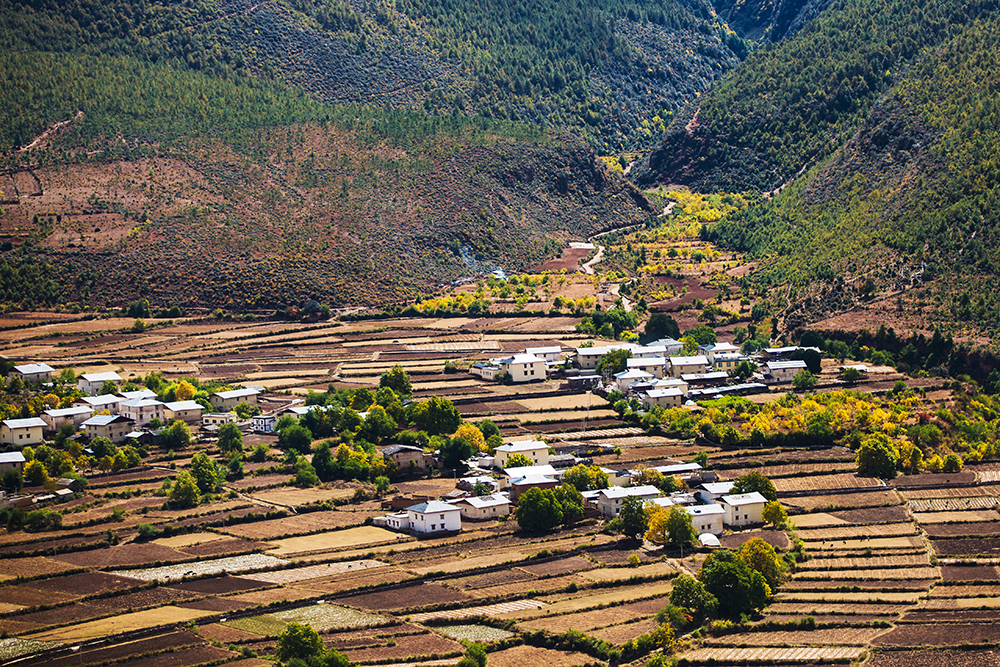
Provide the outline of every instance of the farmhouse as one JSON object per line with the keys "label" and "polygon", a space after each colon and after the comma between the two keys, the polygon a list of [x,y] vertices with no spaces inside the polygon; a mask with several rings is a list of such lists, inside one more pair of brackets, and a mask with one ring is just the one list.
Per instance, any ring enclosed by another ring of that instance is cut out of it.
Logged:
{"label": "farmhouse", "polygon": [[648,348],[663,348],[664,351],[662,355],[667,357],[679,355],[685,347],[684,343],[670,337],[650,342],[645,346]]}
{"label": "farmhouse", "polygon": [[106,437],[116,444],[124,443],[129,433],[133,431],[134,421],[127,417],[120,415],[96,415],[83,422],[82,426],[88,438],[92,440],[98,437]]}
{"label": "farmhouse", "polygon": [[[510,477],[510,496],[511,500],[516,502],[519,497],[531,488],[548,489],[554,488],[559,486],[560,482],[557,476],[534,473]],[[522,468],[523,471],[530,468]]]}
{"label": "farmhouse", "polygon": [[623,502],[626,497],[636,497],[644,502],[662,496],[660,490],[650,485],[634,487],[611,487],[599,490],[596,496],[596,505],[602,517],[613,518],[617,516]]}
{"label": "farmhouse", "polygon": [[624,393],[628,391],[635,384],[647,382],[653,378],[652,374],[644,371],[631,369],[614,374],[615,384],[618,390]]}
{"label": "farmhouse", "polygon": [[114,394],[105,394],[96,396],[84,396],[73,402],[77,406],[82,405],[90,407],[95,412],[106,410],[110,412],[118,412],[119,406],[127,400]]}
{"label": "farmhouse", "polygon": [[36,364],[30,364],[14,366],[12,374],[17,374],[26,383],[36,383],[51,382],[53,372],[53,368],[44,363],[38,363]]}
{"label": "farmhouse", "polygon": [[165,404],[155,399],[142,398],[125,400],[119,407],[119,411],[121,415],[130,419],[139,427],[146,426],[152,420],[157,418],[161,423],[164,418],[164,410]]}
{"label": "farmhouse", "polygon": [[499,366],[490,362],[478,362],[470,366],[470,373],[479,377],[487,381],[493,381],[502,370]]}
{"label": "farmhouse", "polygon": [[702,505],[685,506],[684,509],[691,517],[693,528],[700,534],[708,533],[715,535],[721,535],[724,530],[723,524],[726,515],[726,511],[723,506],[716,504]]}
{"label": "farmhouse", "polygon": [[409,470],[426,470],[433,466],[434,456],[417,447],[408,445],[396,444],[385,447],[381,451],[383,456],[392,460],[399,472],[404,473]]}
{"label": "farmhouse", "polygon": [[632,358],[627,360],[627,370],[634,370],[643,371],[649,373],[657,378],[662,378],[667,374],[667,370],[669,363],[665,357],[650,356],[652,357]]}
{"label": "farmhouse", "polygon": [[498,361],[499,368],[508,374],[512,382],[519,383],[537,381],[542,381],[546,379],[546,364],[544,359],[531,354],[520,354]]}
{"label": "farmhouse", "polygon": [[703,504],[714,504],[719,498],[730,493],[733,488],[735,483],[731,481],[723,482],[705,483],[701,485],[700,489],[696,491],[696,496]]}
{"label": "farmhouse", "polygon": [[709,371],[711,372],[700,373],[682,374],[681,379],[689,385],[704,387],[716,386],[725,384],[729,379],[728,373],[724,371]]}
{"label": "farmhouse", "polygon": [[595,370],[603,356],[612,350],[623,349],[629,350],[635,353],[639,346],[627,343],[608,346],[587,348],[577,348],[576,353],[576,365],[583,370]]}
{"label": "farmhouse", "polygon": [[686,374],[696,374],[705,373],[708,369],[709,364],[707,357],[700,355],[695,356],[674,356],[669,358],[671,376],[678,378]]}
{"label": "farmhouse", "polygon": [[651,407],[655,406],[663,408],[682,407],[684,400],[684,394],[680,389],[673,387],[658,389],[652,389],[644,393],[640,397],[644,405]]}
{"label": "farmhouse", "polygon": [[120,391],[116,394],[122,397],[126,400],[141,399],[155,399],[157,395],[152,390],[144,389],[129,391]]}
{"label": "farmhouse", "polygon": [[766,363],[763,368],[765,383],[774,384],[791,382],[796,374],[807,369],[806,361],[798,360],[791,360],[789,361],[770,361]]}
{"label": "farmhouse", "polygon": [[178,401],[165,403],[163,408],[164,420],[168,422],[176,420],[179,420],[189,424],[195,424],[200,422],[202,417],[203,406],[195,401],[191,400],[187,401]]}
{"label": "farmhouse", "polygon": [[234,409],[240,403],[246,403],[252,406],[257,404],[257,397],[260,392],[256,389],[250,388],[232,390],[217,392],[211,395],[209,399],[212,406],[217,410],[224,412]]}
{"label": "farmhouse", "polygon": [[545,442],[536,440],[525,440],[510,443],[496,448],[494,458],[494,466],[502,469],[506,467],[506,463],[509,457],[513,454],[518,453],[523,455],[530,459],[536,465],[545,465],[549,464],[549,450],[548,446]]}
{"label": "farmhouse", "polygon": [[251,418],[252,430],[257,433],[261,433],[265,434],[274,432],[277,420],[274,415],[257,415],[252,417]]}
{"label": "farmhouse", "polygon": [[715,355],[712,361],[713,367],[716,371],[723,371],[730,373],[734,371],[739,363],[746,359],[737,353],[727,353],[725,354],[719,354]]}
{"label": "farmhouse", "polygon": [[462,518],[470,520],[488,520],[506,516],[510,514],[510,500],[505,494],[497,493],[491,495],[463,498],[453,504],[460,509]]}
{"label": "farmhouse", "polygon": [[454,532],[461,530],[461,510],[456,506],[437,500],[433,500],[408,507],[403,511],[386,516],[386,526],[398,530],[409,530],[427,534],[431,533]]}
{"label": "farmhouse", "polygon": [[12,452],[0,453],[0,475],[10,470],[13,470],[19,473],[23,473],[23,468],[26,461],[24,456],[20,451]]}
{"label": "farmhouse", "polygon": [[730,343],[721,342],[719,343],[699,346],[698,351],[707,358],[710,364],[714,364],[717,356],[724,354],[739,354],[740,348]]}
{"label": "farmhouse", "polygon": [[525,348],[525,355],[528,355],[538,357],[548,362],[557,362],[561,360],[562,350],[561,346],[550,346],[544,347]]}
{"label": "farmhouse", "polygon": [[46,427],[46,422],[38,417],[22,419],[8,419],[0,423],[0,442],[21,447],[43,443],[43,431]]}
{"label": "farmhouse", "polygon": [[108,372],[84,374],[79,377],[77,385],[82,393],[89,396],[94,396],[100,392],[105,382],[114,382],[116,385],[122,383],[122,379],[115,371]]}
{"label": "farmhouse", "polygon": [[589,390],[600,384],[601,380],[601,376],[594,374],[582,374],[568,377],[567,381],[570,389],[575,391],[584,390]]}
{"label": "farmhouse", "polygon": [[736,527],[745,526],[762,522],[762,513],[767,501],[758,491],[744,494],[722,496],[719,500],[719,504],[725,512],[724,520],[726,524]]}
{"label": "farmhouse", "polygon": [[202,426],[220,426],[227,423],[236,423],[238,420],[238,416],[232,412],[223,412],[219,413],[210,413],[202,415]]}
{"label": "farmhouse", "polygon": [[53,409],[45,410],[40,416],[42,420],[47,424],[45,431],[55,432],[67,425],[71,425],[78,428],[85,420],[92,416],[94,411],[90,406],[83,405],[60,409]]}

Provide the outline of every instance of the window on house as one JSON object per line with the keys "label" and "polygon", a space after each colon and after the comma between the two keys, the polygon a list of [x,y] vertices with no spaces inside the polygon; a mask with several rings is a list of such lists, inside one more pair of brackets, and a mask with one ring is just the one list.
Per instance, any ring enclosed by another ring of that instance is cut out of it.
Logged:
{"label": "window on house", "polygon": [[442,514],[438,517],[442,520],[444,520],[444,515]]}
{"label": "window on house", "polygon": [[436,524],[432,524],[431,527],[432,530],[435,530],[436,528]]}

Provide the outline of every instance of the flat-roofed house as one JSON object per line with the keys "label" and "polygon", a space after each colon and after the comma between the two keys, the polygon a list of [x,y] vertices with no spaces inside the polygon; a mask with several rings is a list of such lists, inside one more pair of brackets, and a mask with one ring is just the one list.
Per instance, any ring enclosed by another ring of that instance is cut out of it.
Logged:
{"label": "flat-roofed house", "polygon": [[513,383],[520,383],[546,380],[546,359],[528,354],[519,354],[497,362],[501,369],[509,375]]}
{"label": "flat-roofed house", "polygon": [[409,529],[422,533],[429,533],[452,532],[461,530],[461,510],[454,505],[437,500],[433,500],[409,507],[405,510],[409,520]]}
{"label": "flat-roofed house", "polygon": [[609,518],[616,517],[625,498],[632,497],[637,497],[644,503],[662,495],[659,489],[650,485],[645,485],[634,487],[623,487],[615,486],[599,490],[596,496],[596,505],[602,517]]}
{"label": "flat-roofed house", "polygon": [[24,455],[19,451],[0,453],[0,475],[10,470],[15,471],[19,473],[23,473],[23,468],[26,461]]}
{"label": "flat-roofed house", "polygon": [[703,504],[714,504],[723,496],[729,494],[736,483],[732,481],[726,481],[724,482],[717,482],[703,483],[696,492],[697,497]]}
{"label": "flat-roofed house", "polygon": [[631,358],[626,360],[626,364],[627,370],[637,370],[647,372],[657,378],[662,378],[669,374],[668,370],[669,366],[668,360],[664,357],[650,356],[651,357]]}
{"label": "flat-roofed house", "polygon": [[700,355],[693,356],[674,356],[669,358],[670,366],[670,376],[678,378],[686,374],[696,374],[705,373],[708,369],[709,364],[707,357]]}
{"label": "flat-roofed house", "polygon": [[3,420],[0,424],[0,442],[22,448],[26,446],[44,443],[43,431],[46,427],[46,422],[36,416],[31,418]]}
{"label": "flat-roofed house", "polygon": [[118,395],[122,397],[126,400],[139,399],[156,399],[157,394],[151,390],[146,388],[129,391],[119,391]]}
{"label": "flat-roofed house", "polygon": [[641,399],[644,404],[648,406],[655,406],[665,408],[681,407],[685,399],[683,392],[679,388],[673,387],[659,388],[649,390],[641,395]]}
{"label": "flat-roofed house", "polygon": [[164,419],[164,410],[165,404],[155,399],[141,398],[125,400],[119,407],[120,414],[132,420],[139,427],[146,426],[152,419],[157,419],[162,423]]}
{"label": "flat-roofed house", "polygon": [[525,348],[525,355],[532,355],[543,359],[548,362],[555,362],[560,361],[562,354],[562,348],[559,346],[548,346],[542,347]]}
{"label": "flat-roofed house", "polygon": [[425,470],[431,468],[434,462],[434,456],[415,446],[399,444],[394,444],[386,447],[381,450],[383,456],[392,460],[396,466],[397,470],[402,473],[412,470]]}
{"label": "flat-roofed house", "polygon": [[179,420],[189,424],[196,424],[201,422],[202,414],[204,409],[202,405],[192,400],[186,401],[177,401],[165,403],[163,408],[164,422],[171,422],[175,420]]}
{"label": "flat-roofed house", "polygon": [[207,413],[202,415],[202,426],[220,426],[227,423],[234,423],[238,422],[238,416],[232,412],[222,412],[218,413]]}
{"label": "flat-roofed house", "polygon": [[790,360],[786,361],[769,361],[765,363],[763,369],[764,373],[765,383],[769,383],[774,384],[792,382],[795,375],[803,371],[807,370],[806,362],[801,360]]}
{"label": "flat-roofed house", "polygon": [[460,510],[462,518],[472,520],[488,520],[510,515],[511,501],[507,495],[499,493],[489,495],[467,497],[459,500],[454,503]]}
{"label": "flat-roofed house", "polygon": [[618,390],[623,393],[627,392],[632,385],[636,384],[649,382],[654,376],[650,373],[640,370],[631,369],[614,374],[614,378],[615,384]]}
{"label": "flat-roofed house", "polygon": [[135,422],[130,418],[120,415],[96,415],[83,422],[82,426],[88,438],[92,440],[98,437],[106,437],[116,444],[121,444],[125,442],[129,433],[133,431]]}
{"label": "flat-roofed house", "polygon": [[494,456],[494,466],[501,469],[506,468],[506,463],[509,457],[516,453],[522,454],[532,461],[534,465],[547,465],[549,462],[549,447],[544,441],[534,440],[526,440],[522,441],[516,441],[496,448]]}
{"label": "flat-roofed house", "polygon": [[211,395],[209,399],[212,406],[217,410],[223,412],[227,412],[233,409],[239,404],[244,402],[252,406],[257,404],[258,390],[250,388],[242,388],[227,391],[217,392]]}
{"label": "flat-roofed house", "polygon": [[107,372],[84,374],[78,377],[77,386],[84,395],[92,396],[99,394],[105,382],[112,382],[117,385],[122,382],[122,378],[116,372],[111,371]]}
{"label": "flat-roofed house", "polygon": [[717,536],[722,534],[724,530],[723,526],[725,517],[727,513],[723,506],[716,504],[700,505],[684,506],[683,509],[691,516],[692,526],[699,534],[709,533]]}
{"label": "flat-roofed house", "polygon": [[714,364],[716,356],[722,354],[736,354],[740,351],[739,347],[727,342],[718,342],[718,343],[699,346],[698,351],[706,357],[710,364]]}
{"label": "flat-roofed house", "polygon": [[114,394],[104,394],[96,396],[83,396],[74,401],[74,405],[82,405],[90,407],[95,412],[108,411],[112,413],[117,413],[121,404],[125,402],[126,399]]}
{"label": "flat-roofed house", "polygon": [[51,382],[54,369],[43,362],[42,363],[28,364],[14,366],[12,373],[17,375],[26,383],[34,383]]}
{"label": "flat-roofed house", "polygon": [[762,515],[764,507],[768,502],[766,498],[758,492],[752,492],[744,494],[725,495],[720,498],[718,503],[725,511],[724,522],[731,526],[740,527],[763,522]]}
{"label": "flat-roofed house", "polygon": [[71,425],[77,428],[94,413],[94,409],[87,405],[78,405],[66,408],[58,409],[49,409],[44,411],[39,417],[47,424],[45,431],[56,432],[66,425]]}

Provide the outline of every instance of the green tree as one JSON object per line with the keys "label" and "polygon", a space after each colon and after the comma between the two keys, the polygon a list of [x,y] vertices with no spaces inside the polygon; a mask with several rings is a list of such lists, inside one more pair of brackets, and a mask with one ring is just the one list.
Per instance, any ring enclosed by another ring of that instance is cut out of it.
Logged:
{"label": "green tree", "polygon": [[100,391],[100,395],[116,394],[119,389],[118,384],[111,380],[106,380],[102,385]]}
{"label": "green tree", "polygon": [[598,466],[588,466],[584,464],[579,464],[570,468],[564,472],[562,480],[567,483],[572,484],[577,490],[582,491],[595,490],[608,488],[609,483],[607,474]]}
{"label": "green tree", "polygon": [[312,460],[312,464],[320,480],[327,482],[331,481],[339,476],[340,468],[340,464],[334,459],[330,443],[325,441],[316,446]]}
{"label": "green tree", "polygon": [[712,553],[703,564],[699,573],[699,578],[706,590],[719,601],[719,614],[728,618],[738,618],[745,614],[751,614],[763,608],[769,600],[771,593],[764,576],[747,566],[734,552],[722,548]]}
{"label": "green tree", "polygon": [[487,439],[494,435],[501,436],[499,428],[491,419],[485,419],[475,424],[479,429],[485,438]]}
{"label": "green tree", "polygon": [[385,409],[379,405],[373,405],[369,410],[365,418],[360,434],[362,438],[371,442],[378,443],[384,438],[388,437],[394,434],[397,428],[395,420],[387,414]]}
{"label": "green tree", "polygon": [[[467,646],[466,652],[457,667],[483,667],[487,667],[487,654],[485,648],[482,644],[472,643]],[[463,660],[466,664],[463,666]]]}
{"label": "green tree", "polygon": [[304,456],[299,456],[293,466],[295,485],[303,488],[307,488],[315,486],[319,484],[320,480],[314,467]]}
{"label": "green tree", "polygon": [[617,517],[619,520],[622,534],[628,538],[634,540],[640,539],[646,532],[648,528],[647,515],[642,500],[634,496],[628,496],[623,501]]}
{"label": "green tree", "polygon": [[788,516],[786,511],[780,502],[774,501],[769,501],[765,506],[762,512],[762,519],[777,528],[780,528],[786,524],[788,520]]}
{"label": "green tree", "polygon": [[295,659],[306,660],[320,656],[324,650],[324,644],[318,633],[307,624],[300,624],[293,621],[288,624],[279,636],[275,650],[275,655],[279,660],[284,661]]}
{"label": "green tree", "polygon": [[949,453],[944,457],[942,471],[946,473],[954,473],[962,471],[963,463],[961,457],[955,453]]}
{"label": "green tree", "polygon": [[450,434],[457,430],[461,422],[461,415],[452,402],[446,398],[438,397],[431,397],[430,399],[411,405],[410,420],[421,430],[431,435]]}
{"label": "green tree", "polygon": [[243,454],[243,438],[242,433],[236,423],[228,422],[219,427],[217,445],[222,452],[228,456],[234,453]]}
{"label": "green tree", "polygon": [[652,341],[667,338],[679,339],[681,334],[676,320],[665,313],[658,312],[652,314],[644,327],[645,340]]}
{"label": "green tree", "polygon": [[515,513],[520,529],[531,532],[551,530],[562,523],[563,517],[562,509],[552,490],[533,487],[520,495]]}
{"label": "green tree", "polygon": [[185,471],[181,471],[177,476],[175,482],[170,486],[169,496],[170,500],[182,507],[192,507],[198,504],[200,500],[199,486],[193,475]]}
{"label": "green tree", "polygon": [[760,538],[755,537],[741,545],[737,552],[737,556],[749,567],[763,576],[769,587],[773,590],[780,584],[784,576],[785,570],[784,562],[778,555],[772,545]]}
{"label": "green tree", "polygon": [[191,441],[192,436],[190,429],[186,423],[180,420],[175,420],[166,429],[161,432],[161,436],[164,446],[168,449],[178,449],[186,447]]}
{"label": "green tree", "polygon": [[718,599],[707,590],[702,582],[687,574],[682,574],[673,580],[673,584],[669,598],[671,604],[689,610],[693,617],[702,618],[714,615],[718,608]]}
{"label": "green tree", "polygon": [[691,515],[681,507],[675,505],[671,507],[666,516],[666,531],[671,543],[681,545],[692,542],[697,539],[697,533],[693,528]]}
{"label": "green tree", "polygon": [[376,492],[379,496],[381,496],[388,492],[391,487],[391,483],[388,477],[384,476],[377,476],[374,481]]}
{"label": "green tree", "polygon": [[48,485],[51,481],[49,477],[48,472],[44,464],[38,460],[31,460],[26,463],[23,469],[23,478],[29,482],[31,486],[39,486]]}
{"label": "green tree", "polygon": [[627,362],[632,356],[632,351],[627,349],[616,349],[611,350],[604,354],[598,364],[596,372],[600,375],[610,374],[613,375],[627,369]]}
{"label": "green tree", "polygon": [[22,489],[23,485],[23,480],[22,473],[19,471],[10,469],[4,472],[0,480],[0,484],[7,493],[12,494]]}
{"label": "green tree", "polygon": [[216,489],[220,480],[218,474],[215,463],[203,452],[198,452],[192,457],[191,468],[191,474],[196,481],[198,488],[201,493],[213,493]]}
{"label": "green tree", "polygon": [[841,377],[847,384],[854,384],[860,381],[863,377],[862,373],[856,368],[852,367],[848,367],[841,372]]}
{"label": "green tree", "polygon": [[707,325],[703,324],[688,330],[684,333],[684,338],[691,338],[696,342],[698,346],[708,345],[712,345],[718,342],[718,337],[714,329]]}
{"label": "green tree", "polygon": [[880,433],[876,433],[864,440],[856,452],[856,463],[858,467],[858,473],[863,476],[874,477],[882,479],[892,479],[896,474],[896,468],[898,460],[898,452],[888,437]]}
{"label": "green tree", "polygon": [[564,483],[553,490],[553,494],[563,513],[563,523],[570,523],[582,517],[583,515],[583,498],[581,493],[572,484]]}
{"label": "green tree", "polygon": [[312,433],[305,427],[297,423],[283,429],[279,434],[278,439],[278,445],[284,449],[291,450],[302,453],[306,453],[310,451],[313,438]]}
{"label": "green tree", "polygon": [[396,364],[381,376],[379,383],[380,387],[387,387],[393,390],[399,396],[406,397],[411,395],[412,391],[412,386],[410,377],[402,365]]}
{"label": "green tree", "polygon": [[459,437],[455,437],[448,440],[440,449],[440,454],[446,468],[456,468],[462,465],[462,461],[469,459],[474,453],[474,449],[470,443],[463,438]]}
{"label": "green tree", "polygon": [[777,501],[777,492],[773,484],[768,478],[758,471],[754,470],[739,477],[735,480],[731,493],[734,495],[755,492],[760,493],[763,497],[769,501]]}
{"label": "green tree", "polygon": [[815,388],[818,382],[818,378],[809,371],[804,369],[797,373],[792,379],[792,383],[795,388],[801,391],[806,391]]}

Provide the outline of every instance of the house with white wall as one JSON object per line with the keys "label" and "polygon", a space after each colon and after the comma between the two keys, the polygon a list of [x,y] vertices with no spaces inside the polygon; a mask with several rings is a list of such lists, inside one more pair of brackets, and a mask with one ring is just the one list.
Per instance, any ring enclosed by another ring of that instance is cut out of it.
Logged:
{"label": "house with white wall", "polygon": [[398,530],[410,530],[424,534],[454,532],[461,531],[461,510],[454,505],[437,500],[433,500],[408,507],[403,511],[385,516],[387,527]]}
{"label": "house with white wall", "polygon": [[40,444],[44,442],[43,431],[46,427],[46,422],[37,417],[19,419],[8,419],[0,422],[0,443],[11,445],[21,448],[25,446]]}
{"label": "house with white wall", "polygon": [[546,362],[543,358],[528,354],[520,354],[501,360],[497,364],[503,372],[507,373],[513,383],[522,383],[536,381],[543,381],[547,378],[546,369]]}
{"label": "house with white wall", "polygon": [[706,533],[717,535],[721,535],[724,530],[723,524],[726,514],[726,510],[721,506],[717,504],[709,505],[692,505],[684,506],[683,509],[691,516],[692,526],[699,535]]}
{"label": "house with white wall", "polygon": [[11,451],[13,452],[0,453],[0,475],[10,470],[23,474],[23,469],[26,462],[24,455],[19,451]]}
{"label": "house with white wall", "polygon": [[614,374],[614,382],[616,387],[621,393],[626,393],[633,384],[646,383],[653,379],[653,374],[639,370],[627,370]]}
{"label": "house with white wall", "polygon": [[480,496],[472,496],[461,499],[452,504],[459,508],[463,519],[472,520],[490,520],[510,515],[511,502],[506,493],[495,493],[490,495]]}
{"label": "house with white wall", "polygon": [[95,396],[100,392],[105,382],[112,382],[117,385],[122,382],[122,378],[116,372],[110,371],[109,372],[93,373],[84,374],[78,377],[77,385],[81,392],[88,396]]}
{"label": "house with white wall", "polygon": [[45,363],[37,363],[33,364],[17,365],[13,368],[11,375],[19,376],[24,383],[44,383],[51,382],[54,369]]}
{"label": "house with white wall", "polygon": [[152,419],[157,419],[162,423],[164,419],[164,410],[165,404],[155,399],[141,398],[125,400],[119,407],[119,413],[135,422],[138,427],[146,426]]}
{"label": "house with white wall", "polygon": [[171,422],[175,420],[179,420],[189,424],[196,424],[201,422],[202,414],[204,409],[202,405],[192,400],[185,401],[177,401],[165,403],[163,409],[163,422]]}
{"label": "house with white wall", "polygon": [[95,413],[105,411],[116,413],[119,411],[119,407],[126,399],[114,394],[103,394],[96,396],[83,396],[73,402],[75,406],[86,406],[91,408]]}
{"label": "house with white wall", "polygon": [[561,360],[562,356],[562,348],[559,346],[548,346],[544,347],[538,347],[526,348],[524,353],[527,355],[538,357],[547,362],[557,362]]}
{"label": "house with white wall", "polygon": [[84,421],[93,415],[94,411],[89,405],[78,405],[60,409],[50,409],[43,411],[40,417],[46,424],[45,431],[56,432],[66,425],[71,425],[75,428],[79,428]]}
{"label": "house with white wall", "polygon": [[613,518],[617,516],[624,500],[629,497],[637,497],[644,503],[655,498],[659,498],[662,494],[658,488],[650,485],[644,485],[635,487],[619,487],[615,486],[599,490],[596,495],[596,505],[602,517],[607,518]]}
{"label": "house with white wall", "polygon": [[640,395],[640,399],[645,406],[649,407],[674,408],[683,406],[685,396],[679,388],[671,387],[660,389],[652,389]]}
{"label": "house with white wall", "polygon": [[209,398],[210,404],[217,410],[223,412],[227,412],[233,409],[239,404],[244,402],[251,406],[256,405],[259,391],[253,388],[243,388],[213,393]]}
{"label": "house with white wall", "polygon": [[631,358],[625,361],[627,370],[637,370],[647,372],[657,378],[662,378],[666,375],[669,375],[669,361],[664,357],[653,356],[649,357]]}
{"label": "house with white wall", "polygon": [[718,500],[718,504],[725,510],[724,522],[728,525],[735,527],[741,527],[763,522],[762,515],[763,510],[768,501],[758,492],[752,492],[744,494],[724,495]]}
{"label": "house with white wall", "polygon": [[708,369],[709,364],[707,357],[700,355],[693,356],[674,356],[669,358],[670,366],[670,376],[678,378],[686,374],[696,374],[705,373]]}
{"label": "house with white wall", "polygon": [[121,444],[125,442],[129,433],[133,432],[135,423],[132,419],[121,415],[96,415],[83,422],[82,426],[87,437],[92,440],[98,437],[106,437],[116,444]]}
{"label": "house with white wall", "polygon": [[763,365],[764,382],[768,384],[791,383],[795,375],[808,369],[805,361],[799,360],[789,360],[787,361],[768,361]]}
{"label": "house with white wall", "polygon": [[512,442],[508,444],[500,446],[495,449],[494,460],[494,467],[502,469],[505,468],[508,458],[515,453],[522,454],[532,461],[534,465],[545,465],[549,464],[549,447],[544,441],[536,440],[525,440]]}

